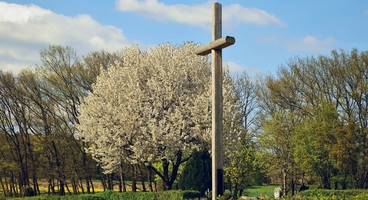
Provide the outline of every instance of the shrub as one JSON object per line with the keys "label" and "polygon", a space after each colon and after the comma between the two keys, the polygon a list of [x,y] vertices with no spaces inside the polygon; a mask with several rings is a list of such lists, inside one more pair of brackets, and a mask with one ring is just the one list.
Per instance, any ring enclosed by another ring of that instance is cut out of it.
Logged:
{"label": "shrub", "polygon": [[183,191],[175,190],[170,190],[172,191],[167,191],[159,192],[155,193],[157,194],[156,199],[159,200],[181,200],[183,199],[182,192]]}
{"label": "shrub", "polygon": [[206,190],[210,188],[211,188],[211,159],[210,154],[205,149],[204,151],[194,152],[191,159],[189,160],[188,161],[179,179],[179,188],[183,190],[194,190],[198,191],[203,195],[204,195]]}
{"label": "shrub", "polygon": [[324,197],[329,198],[348,199],[366,199],[364,198],[366,194],[368,197],[368,194],[366,190],[307,190],[302,192],[301,192],[303,197]]}
{"label": "shrub", "polygon": [[225,190],[224,193],[224,199],[227,200],[231,199],[232,195],[230,191],[229,190]]}
{"label": "shrub", "polygon": [[[218,200],[228,200],[232,198],[232,195],[230,191],[229,190],[225,190],[223,196],[219,197],[221,196],[217,197]],[[212,197],[212,191],[211,191],[207,194],[207,198],[211,199]]]}
{"label": "shrub", "polygon": [[27,187],[26,189],[25,187],[24,195],[27,197],[35,196],[35,192],[33,188],[29,187]]}
{"label": "shrub", "polygon": [[[117,197],[118,196],[119,198],[117,199],[135,200],[143,200],[150,199],[154,200],[157,199],[155,193],[151,192],[125,192],[123,193],[118,193]],[[110,200],[114,200],[116,199],[112,199]]]}
{"label": "shrub", "polygon": [[106,200],[103,196],[97,195],[79,195],[79,196],[78,200]]}
{"label": "shrub", "polygon": [[[110,200],[178,200],[191,199],[200,198],[200,193],[197,191],[190,191],[170,190],[172,191],[151,192],[125,192],[121,193],[110,191],[109,191],[99,194],[100,197],[104,197],[101,199]],[[93,200],[101,200],[97,198],[95,199],[90,199]],[[90,200],[86,198],[85,198],[82,200]],[[92,195],[87,195],[90,196]]]}
{"label": "shrub", "polygon": [[362,193],[358,195],[357,195],[350,199],[357,200],[364,200],[368,199],[368,192],[364,192],[366,193]]}
{"label": "shrub", "polygon": [[201,196],[201,193],[198,191],[193,191],[189,190],[187,191],[183,191],[182,197],[185,199],[193,199],[198,198],[198,200]]}

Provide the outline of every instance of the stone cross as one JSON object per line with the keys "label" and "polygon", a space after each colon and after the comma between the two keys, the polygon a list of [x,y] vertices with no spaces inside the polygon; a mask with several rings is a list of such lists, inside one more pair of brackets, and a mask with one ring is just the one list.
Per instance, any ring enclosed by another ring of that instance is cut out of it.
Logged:
{"label": "stone cross", "polygon": [[198,55],[206,55],[212,52],[212,199],[215,200],[219,195],[223,196],[224,192],[223,163],[223,125],[222,119],[223,113],[222,90],[222,49],[231,45],[235,44],[235,38],[228,36],[222,38],[222,6],[218,3],[213,3],[212,36],[212,42],[206,45],[200,47],[194,52]]}

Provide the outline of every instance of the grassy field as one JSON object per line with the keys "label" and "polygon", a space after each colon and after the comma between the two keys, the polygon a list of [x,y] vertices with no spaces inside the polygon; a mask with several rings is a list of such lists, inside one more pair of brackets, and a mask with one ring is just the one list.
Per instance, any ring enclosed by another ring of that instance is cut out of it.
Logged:
{"label": "grassy field", "polygon": [[248,188],[243,192],[243,196],[256,197],[264,197],[266,196],[273,197],[275,187],[276,188],[281,186],[273,185],[268,185],[266,186],[253,186]]}

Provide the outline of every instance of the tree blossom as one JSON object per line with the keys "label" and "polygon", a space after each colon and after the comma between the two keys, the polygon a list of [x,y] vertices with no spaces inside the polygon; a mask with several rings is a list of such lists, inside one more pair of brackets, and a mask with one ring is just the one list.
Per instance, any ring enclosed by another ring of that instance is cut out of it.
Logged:
{"label": "tree blossom", "polygon": [[[106,173],[116,170],[121,162],[126,161],[134,164],[143,163],[155,171],[157,175],[161,177],[169,190],[176,177],[178,168],[187,158],[193,150],[201,148],[209,138],[210,127],[209,120],[210,103],[209,99],[210,73],[210,64],[207,57],[196,56],[193,52],[197,45],[186,43],[180,46],[165,44],[143,51],[136,47],[127,48],[122,51],[123,61],[117,66],[112,66],[98,77],[96,83],[93,87],[93,92],[86,97],[80,108],[80,123],[77,127],[80,136],[88,145],[88,151],[100,164]],[[163,168],[161,172],[151,164],[161,162]],[[172,165],[171,173],[169,176],[169,165]]]}

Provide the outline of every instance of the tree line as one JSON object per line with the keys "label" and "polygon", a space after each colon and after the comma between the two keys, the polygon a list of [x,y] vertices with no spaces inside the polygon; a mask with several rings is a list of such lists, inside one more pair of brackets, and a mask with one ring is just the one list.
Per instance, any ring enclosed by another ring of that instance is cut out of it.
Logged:
{"label": "tree line", "polygon": [[[113,189],[112,179],[118,180],[120,191],[126,191],[125,180],[132,180],[132,190],[136,190],[136,181],[149,182],[148,189],[153,190],[154,177],[160,179],[166,189],[178,187],[177,180],[185,172],[184,167],[195,151],[200,150],[208,151],[210,146],[210,64],[208,58],[195,56],[193,52],[196,44],[186,43],[180,46],[166,44],[147,50],[131,47],[112,53],[103,51],[93,52],[80,59],[72,47],[52,46],[40,52],[42,64],[31,70],[23,70],[18,75],[0,71],[0,136],[0,185],[5,196],[18,196],[24,194],[26,188],[32,187],[36,194],[40,193],[39,180],[47,181],[49,193],[72,194],[94,192],[93,180],[100,179],[105,189]],[[246,73],[234,75],[224,70],[224,164],[226,185],[232,192],[234,196],[241,195],[243,189],[251,184],[272,182],[282,184],[285,194],[294,194],[298,187],[314,183],[325,189],[368,188],[367,150],[368,140],[367,102],[368,98],[368,54],[355,49],[348,53],[341,51],[333,51],[330,56],[296,58],[279,68],[277,76],[249,77]]]}
{"label": "tree line", "polygon": [[116,55],[102,51],[89,54],[81,60],[77,58],[76,53],[71,47],[52,46],[40,52],[42,64],[34,69],[23,70],[17,75],[1,71],[0,76],[0,132],[1,136],[0,145],[0,180],[1,188],[5,196],[16,196],[23,195],[26,188],[32,187],[36,194],[40,193],[39,182],[41,178],[48,183],[48,193],[57,193],[62,195],[67,192],[76,194],[80,190],[88,193],[94,191],[92,179],[101,178],[108,185],[108,178],[102,175],[101,170],[84,150],[84,144],[75,137],[75,125],[79,123],[78,119],[80,100],[92,90],[92,84],[102,68],[106,68],[120,58]]}
{"label": "tree line", "polygon": [[259,147],[263,150],[260,157],[264,160],[263,165],[270,169],[280,177],[282,177],[282,184],[285,192],[290,191],[294,194],[297,183],[305,184],[309,180],[315,180],[321,188],[327,189],[368,188],[367,152],[368,138],[368,52],[360,52],[355,48],[349,53],[342,51],[332,51],[330,56],[324,56],[300,58],[296,58],[280,68],[276,77],[268,77],[265,84],[264,101],[262,107],[266,113],[262,117],[262,131],[259,137]]}

